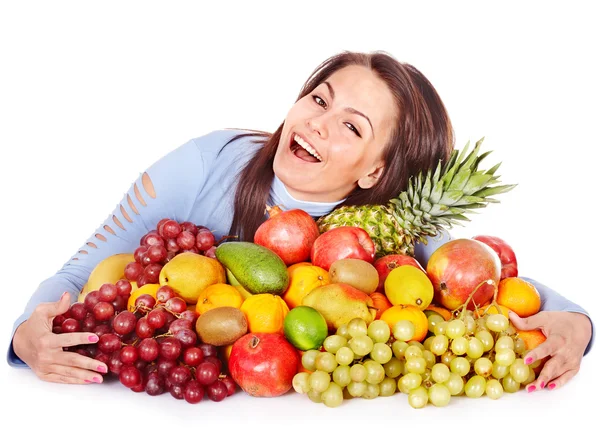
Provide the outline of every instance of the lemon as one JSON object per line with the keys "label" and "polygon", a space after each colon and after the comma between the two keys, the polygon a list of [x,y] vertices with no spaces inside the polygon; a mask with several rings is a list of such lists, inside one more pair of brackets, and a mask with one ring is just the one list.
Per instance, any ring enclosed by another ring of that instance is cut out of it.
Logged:
{"label": "lemon", "polygon": [[284,320],[284,334],[287,340],[296,348],[303,351],[314,349],[319,349],[328,335],[328,329],[326,320],[316,309],[306,306],[298,306],[289,311]]}
{"label": "lemon", "polygon": [[411,265],[403,265],[392,270],[386,279],[384,284],[386,296],[393,305],[415,306],[422,310],[426,309],[431,303],[433,299],[434,293],[432,282],[423,271]]}

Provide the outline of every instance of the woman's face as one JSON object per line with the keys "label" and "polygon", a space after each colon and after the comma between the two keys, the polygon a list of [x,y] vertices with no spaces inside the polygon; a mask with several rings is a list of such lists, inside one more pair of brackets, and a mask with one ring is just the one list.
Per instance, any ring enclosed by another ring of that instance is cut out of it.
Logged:
{"label": "woman's face", "polygon": [[392,95],[385,83],[366,67],[354,65],[339,70],[307,95],[296,102],[288,112],[274,160],[274,171],[293,197],[300,200],[318,202],[335,202],[348,196],[356,187],[369,188],[376,183],[383,170],[384,165],[382,156],[384,147],[388,141],[397,117],[396,106]]}

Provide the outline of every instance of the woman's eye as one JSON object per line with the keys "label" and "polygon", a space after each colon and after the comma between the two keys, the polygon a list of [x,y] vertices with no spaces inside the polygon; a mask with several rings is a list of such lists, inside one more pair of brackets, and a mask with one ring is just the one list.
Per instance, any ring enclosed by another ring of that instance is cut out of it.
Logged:
{"label": "woman's eye", "polygon": [[[318,96],[313,96],[313,98],[317,103],[319,105],[325,107],[326,105],[326,104],[323,100],[323,99]],[[320,100],[322,103],[322,104],[318,101]]]}
{"label": "woman's eye", "polygon": [[355,133],[358,137],[360,137],[360,133],[358,131],[351,123],[346,123],[349,125],[348,129],[349,129]]}
{"label": "woman's eye", "polygon": [[[326,107],[326,104],[322,98],[318,96],[314,95],[313,98],[317,104],[323,107]],[[361,137],[360,134],[356,128],[350,123],[345,123],[350,126],[347,126],[347,128],[351,130],[353,132],[359,137]],[[321,103],[322,101],[322,105]]]}

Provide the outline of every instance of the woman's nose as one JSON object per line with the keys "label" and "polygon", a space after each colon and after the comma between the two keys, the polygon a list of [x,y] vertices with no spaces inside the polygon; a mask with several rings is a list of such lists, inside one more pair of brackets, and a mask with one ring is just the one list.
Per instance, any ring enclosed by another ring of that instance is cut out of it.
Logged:
{"label": "woman's nose", "polygon": [[314,117],[307,120],[307,127],[311,133],[315,133],[319,135],[319,137],[323,139],[327,138],[327,126],[325,122],[327,119],[322,116],[318,117]]}

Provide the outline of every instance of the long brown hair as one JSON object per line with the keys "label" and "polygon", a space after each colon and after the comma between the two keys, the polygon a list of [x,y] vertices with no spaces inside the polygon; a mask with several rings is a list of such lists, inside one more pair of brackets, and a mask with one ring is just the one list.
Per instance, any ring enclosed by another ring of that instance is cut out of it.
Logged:
{"label": "long brown hair", "polygon": [[[371,189],[363,189],[357,186],[340,206],[349,205],[384,204],[406,189],[409,178],[420,171],[435,168],[439,160],[446,162],[454,146],[454,132],[445,107],[430,81],[412,65],[400,62],[388,53],[381,51],[366,53],[344,51],[327,59],[315,69],[300,91],[297,101],[311,92],[336,71],[350,65],[360,65],[370,69],[387,84],[395,99],[400,117],[383,153],[385,168],[378,182]],[[235,136],[229,142],[248,136],[259,137],[255,142],[262,145],[240,173],[235,197],[233,222],[229,234],[238,236],[242,241],[252,241],[256,230],[265,219],[265,208],[274,176],[273,162],[284,124],[283,122],[273,134],[255,130]]]}

